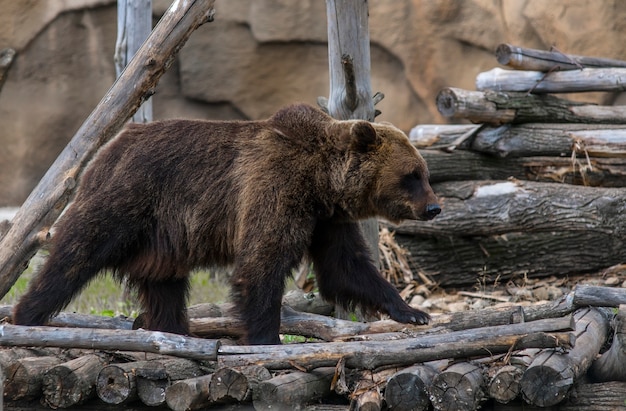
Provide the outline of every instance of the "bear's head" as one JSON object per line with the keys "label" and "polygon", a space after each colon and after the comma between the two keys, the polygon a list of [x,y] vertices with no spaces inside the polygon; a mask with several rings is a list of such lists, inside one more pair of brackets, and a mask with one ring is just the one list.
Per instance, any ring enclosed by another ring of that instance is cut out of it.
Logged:
{"label": "bear's head", "polygon": [[377,216],[385,218],[395,223],[405,219],[418,220],[429,220],[434,218],[441,212],[441,208],[429,182],[429,172],[425,161],[403,132],[389,123],[374,123],[358,120],[336,121],[327,131],[328,135],[334,137],[344,155],[343,185],[341,207],[353,217],[361,219]]}

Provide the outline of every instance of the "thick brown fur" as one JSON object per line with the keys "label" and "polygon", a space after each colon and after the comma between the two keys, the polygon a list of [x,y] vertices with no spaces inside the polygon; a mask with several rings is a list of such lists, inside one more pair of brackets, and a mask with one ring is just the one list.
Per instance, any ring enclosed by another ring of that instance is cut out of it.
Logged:
{"label": "thick brown fur", "polygon": [[143,125],[131,124],[99,153],[84,175],[75,199],[57,226],[49,258],[14,311],[14,324],[41,325],[62,309],[101,270],[108,267],[135,286],[146,314],[147,328],[184,334],[189,332],[185,310],[190,270],[200,266],[233,265],[232,285],[234,302],[247,331],[246,342],[254,344],[279,344],[280,308],[285,279],[307,255],[313,262],[321,295],[334,302],[385,313],[398,322],[424,324],[429,315],[408,306],[372,263],[356,221],[378,215],[393,221],[432,218],[441,211],[429,184],[426,164],[404,134],[391,125],[354,121],[336,121],[318,109],[305,105],[292,105],[281,110],[268,120],[243,122],[183,120],[168,120]]}

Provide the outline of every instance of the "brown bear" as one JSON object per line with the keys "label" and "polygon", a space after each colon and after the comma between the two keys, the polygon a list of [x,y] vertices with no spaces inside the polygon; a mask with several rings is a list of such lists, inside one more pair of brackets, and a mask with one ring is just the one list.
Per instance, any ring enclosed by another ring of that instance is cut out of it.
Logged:
{"label": "brown bear", "polygon": [[229,121],[169,120],[143,124],[131,124],[101,150],[86,171],[75,198],[57,226],[47,261],[13,312],[14,324],[42,325],[62,309],[101,270],[107,268],[136,288],[145,315],[146,328],[183,334],[189,333],[186,309],[190,270],[201,266],[232,265],[232,297],[246,331],[245,342],[252,344],[279,344],[280,309],[285,280],[306,256],[312,261],[321,296],[349,308],[357,305],[370,312],[380,312],[401,323],[427,324],[429,316],[405,303],[395,288],[383,278],[371,260],[357,221],[377,215],[395,222],[405,219],[432,219],[441,211],[429,182],[429,175],[425,161],[401,131],[391,125],[356,120],[338,121],[314,107],[302,104],[285,107],[265,121]]}

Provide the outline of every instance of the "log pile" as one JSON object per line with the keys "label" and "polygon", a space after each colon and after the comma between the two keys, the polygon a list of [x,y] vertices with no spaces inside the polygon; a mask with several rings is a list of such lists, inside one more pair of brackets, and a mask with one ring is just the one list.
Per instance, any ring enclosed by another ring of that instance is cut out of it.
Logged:
{"label": "log pile", "polygon": [[553,275],[564,276],[601,272],[626,260],[624,212],[626,208],[626,114],[625,106],[603,106],[562,98],[564,93],[577,92],[578,99],[586,97],[579,92],[617,92],[626,88],[626,62],[569,55],[522,48],[504,44],[497,49],[498,61],[514,69],[504,70],[499,68],[477,75],[475,92],[449,87],[438,94],[437,107],[443,116],[466,123],[453,125],[420,125],[411,130],[410,137],[429,164],[431,181],[443,204],[443,213],[432,222],[407,222],[398,226],[388,225],[398,242],[410,251],[412,271],[426,273],[440,286],[465,286]]}
{"label": "log pile", "polygon": [[[138,330],[107,328],[76,328],[72,314],[55,317],[53,327],[0,326],[0,360],[6,409],[31,409],[40,404],[49,408],[117,406],[141,409],[141,405],[179,410],[196,410],[237,403],[263,410],[303,409],[310,405],[312,409],[357,410],[475,410],[488,404],[510,410],[559,405],[559,409],[596,410],[622,407],[626,386],[623,373],[623,326],[616,326],[611,348],[606,348],[613,317],[624,318],[626,311],[618,309],[626,300],[626,289],[580,285],[558,301],[535,305],[502,307],[434,316],[431,326],[406,326],[386,319],[361,324],[297,310],[321,307],[318,295],[293,292],[286,298],[293,306],[284,305],[282,331],[309,337],[316,342],[278,346],[243,346],[232,343],[242,330],[235,318],[227,317],[227,307],[205,305],[189,308],[192,332],[198,336],[214,336],[209,339]],[[10,314],[10,307],[2,307],[1,314]],[[115,326],[126,323],[111,319]],[[104,320],[92,326],[101,327]]]}

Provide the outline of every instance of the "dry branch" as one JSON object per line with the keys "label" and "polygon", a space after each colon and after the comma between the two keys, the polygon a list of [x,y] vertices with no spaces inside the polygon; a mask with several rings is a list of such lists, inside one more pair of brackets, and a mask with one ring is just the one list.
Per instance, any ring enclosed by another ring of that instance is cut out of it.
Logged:
{"label": "dry branch", "polygon": [[0,346],[20,346],[51,347],[138,351],[174,355],[180,357],[202,360],[216,360],[218,341],[195,338],[162,332],[139,330],[114,330],[76,329],[52,327],[34,327],[10,325],[0,325]]}
{"label": "dry branch", "polygon": [[281,369],[292,368],[296,363],[299,367],[310,369],[326,366],[333,366],[343,357],[346,361],[346,366],[354,368],[371,369],[387,365],[410,365],[420,362],[451,358],[458,358],[505,352],[514,347],[518,349],[528,348],[564,346],[572,345],[573,341],[568,333],[558,334],[545,334],[545,333],[571,329],[572,325],[571,316],[531,322],[452,332],[439,335],[428,335],[401,340],[385,341],[330,343],[316,343],[297,345],[290,345],[288,351],[279,346],[223,346],[219,348],[218,364],[222,367],[256,364],[272,369]]}
{"label": "dry branch", "polygon": [[562,93],[596,91],[622,91],[626,89],[626,84],[623,80],[626,76],[626,68],[588,68],[581,70],[577,70],[546,73],[538,71],[526,71],[506,70],[495,68],[487,72],[479,73],[476,79],[476,88],[481,91],[485,90],[540,93]]}
{"label": "dry branch", "polygon": [[196,28],[212,18],[212,6],[215,0],[175,1],[165,13],[149,37],[118,79],[112,86],[23,204],[13,219],[11,226],[0,242],[0,296],[4,296],[27,266],[29,261],[48,236],[48,230],[62,212],[73,192],[81,172],[98,148],[115,135],[146,98],[151,95],[160,77],[174,60],[175,55]]}
{"label": "dry branch", "polygon": [[577,321],[576,326],[577,342],[574,348],[564,354],[554,351],[547,350],[538,355],[524,373],[521,382],[521,391],[525,399],[529,404],[542,407],[554,405],[562,401],[571,387],[587,370],[599,352],[607,338],[608,326],[607,314],[595,308],[585,308],[577,311],[575,315]]}
{"label": "dry branch", "polygon": [[515,69],[541,71],[545,72],[557,70],[579,70],[586,67],[591,68],[626,67],[625,61],[611,59],[590,57],[567,54],[562,53],[558,51],[547,51],[521,47],[508,44],[500,44],[496,49],[496,57],[499,63]]}

